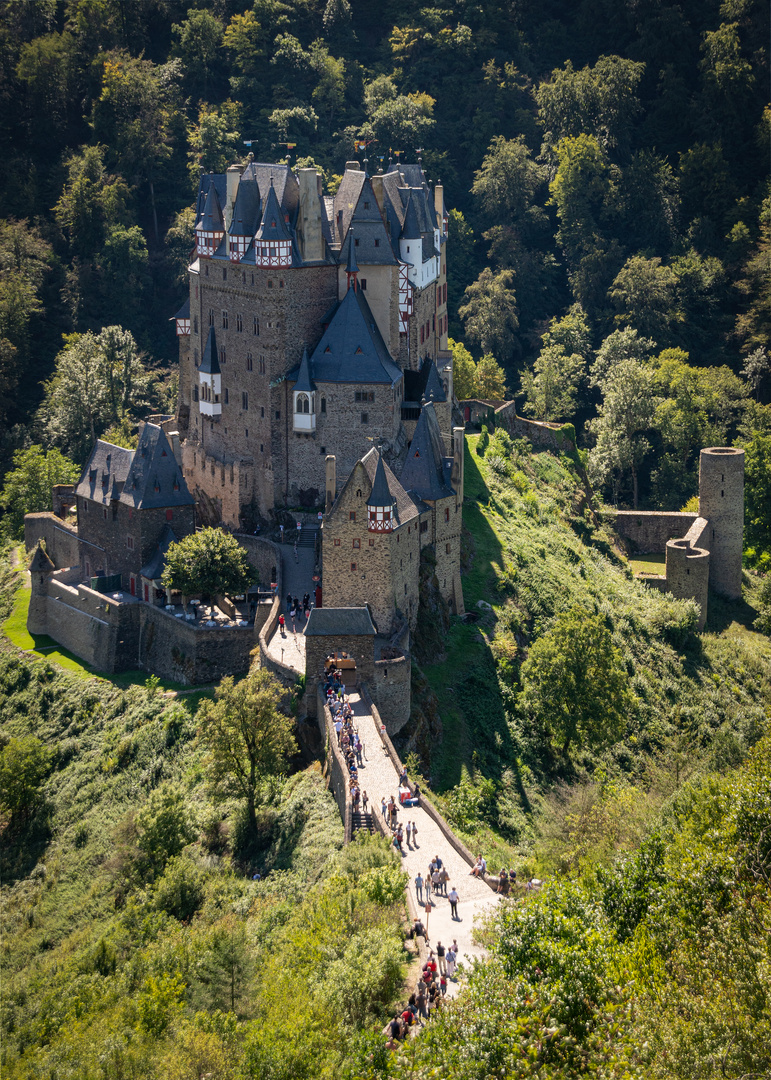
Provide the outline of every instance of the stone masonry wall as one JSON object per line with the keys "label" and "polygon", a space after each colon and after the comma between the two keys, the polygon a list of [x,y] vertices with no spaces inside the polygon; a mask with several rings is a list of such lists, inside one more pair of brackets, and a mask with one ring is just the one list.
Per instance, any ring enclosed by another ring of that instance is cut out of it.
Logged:
{"label": "stone masonry wall", "polygon": [[160,676],[191,685],[212,683],[227,675],[242,675],[249,670],[252,649],[258,644],[253,626],[242,627],[232,626],[207,629],[194,626],[150,604],[140,604],[141,634],[139,653],[140,665]]}
{"label": "stone masonry wall", "polygon": [[316,683],[315,688],[316,707],[315,712],[319,729],[326,754],[326,765],[328,772],[329,786],[335,798],[344,826],[344,843],[350,842],[352,831],[352,806],[349,774],[338,745],[330,711],[326,704],[320,684]]}
{"label": "stone masonry wall", "polygon": [[695,513],[639,511],[616,511],[613,522],[616,532],[629,543],[633,552],[640,553],[664,553],[669,540],[683,538],[699,516]]}
{"label": "stone masonry wall", "polygon": [[388,732],[392,736],[398,733],[409,719],[411,710],[411,660],[409,656],[403,656],[393,659],[377,660],[374,665],[374,674],[370,688]]}
{"label": "stone masonry wall", "polygon": [[308,687],[324,676],[324,660],[329,654],[346,652],[356,661],[356,681],[365,680],[371,684],[374,676],[374,637],[370,635],[339,635],[337,636],[313,636],[305,638],[306,660],[306,675]]}
{"label": "stone masonry wall", "polygon": [[79,547],[77,530],[51,513],[26,514],[24,519],[25,539],[25,548],[28,553],[34,549],[38,540],[42,538],[45,542],[47,553],[57,568],[79,565]]}

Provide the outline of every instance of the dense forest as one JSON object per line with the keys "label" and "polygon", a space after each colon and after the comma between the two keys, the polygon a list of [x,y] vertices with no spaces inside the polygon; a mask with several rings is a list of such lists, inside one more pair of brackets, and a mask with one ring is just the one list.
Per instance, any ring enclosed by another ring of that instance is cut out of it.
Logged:
{"label": "dense forest", "polygon": [[[769,461],[769,244],[768,8],[758,0],[711,2],[457,3],[448,8],[341,0],[222,0],[197,4],[176,0],[4,0],[0,8],[0,143],[5,164],[0,181],[0,429],[3,469],[16,451],[57,449],[79,467],[94,436],[109,430],[114,441],[131,441],[133,421],[146,409],[173,408],[175,342],[169,319],[183,299],[197,176],[246,156],[318,163],[331,191],[350,157],[366,158],[370,172],[420,156],[429,181],[442,180],[450,213],[449,296],[461,395],[518,395],[524,415],[573,422],[590,453],[590,476],[606,498],[628,505],[679,506],[695,493],[696,451],[704,443],[752,442],[750,471],[763,472]],[[67,463],[38,452],[16,463],[23,476],[1,496],[18,530],[18,483],[34,488],[30,475],[67,476]],[[768,539],[755,537],[749,546],[762,553]]]}

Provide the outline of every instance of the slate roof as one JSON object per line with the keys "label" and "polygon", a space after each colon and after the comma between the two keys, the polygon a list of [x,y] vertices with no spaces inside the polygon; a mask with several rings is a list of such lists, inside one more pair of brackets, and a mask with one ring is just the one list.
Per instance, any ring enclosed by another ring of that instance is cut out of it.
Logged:
{"label": "slate roof", "polygon": [[312,608],[304,632],[305,636],[375,636],[376,632],[369,611],[366,607],[358,608],[353,607],[327,608]]}
{"label": "slate roof", "polygon": [[[362,383],[394,385],[402,377],[402,373],[390,356],[362,290],[350,288],[346,293],[336,310],[311,358],[310,375],[316,383]],[[300,370],[296,369],[286,377],[292,381],[298,378]]]}
{"label": "slate roof", "polygon": [[220,374],[221,372],[218,356],[214,326],[210,326],[200,365],[199,371],[205,374]]}
{"label": "slate roof", "polygon": [[106,504],[112,499],[118,498],[131,466],[133,451],[98,439],[82,473],[75,490],[78,496]]}
{"label": "slate roof", "polygon": [[230,236],[252,236],[256,234],[260,219],[260,208],[261,198],[259,186],[255,179],[250,176],[242,176],[237,189],[229,231]]}
{"label": "slate roof", "polygon": [[280,207],[277,195],[274,187],[271,183],[264,201],[262,220],[256,235],[257,239],[263,243],[270,242],[290,241],[294,238],[289,224],[285,222],[285,211]]}
{"label": "slate roof", "polygon": [[447,401],[445,390],[434,361],[431,357],[425,357],[418,371],[404,371],[405,383],[404,402],[420,402],[424,399],[442,403]]}
{"label": "slate roof", "polygon": [[436,414],[432,403],[428,403],[423,406],[401,473],[400,480],[403,487],[424,501],[433,502],[453,495],[454,491],[451,485],[452,459],[445,456],[444,445]]}
{"label": "slate roof", "polygon": [[356,246],[356,255],[359,265],[395,265],[396,261],[383,216],[376,199],[370,178],[364,173],[364,179],[346,236],[346,243],[350,243],[351,232],[355,232]]}
{"label": "slate roof", "polygon": [[[392,500],[390,504],[395,507],[394,519],[398,527],[419,515],[425,507],[421,507],[418,501],[404,487],[397,478],[389,466],[382,458],[378,450],[374,447],[361,459],[361,463],[366,470],[373,488],[377,477],[378,462],[382,463],[382,469]],[[379,505],[390,505],[386,502]]]}
{"label": "slate roof", "polygon": [[172,449],[163,430],[159,426],[147,423],[144,427],[120,496],[120,501],[136,509],[167,508],[177,506],[192,505],[194,501],[189,491]]}
{"label": "slate roof", "polygon": [[404,221],[401,235],[403,239],[420,239],[422,235],[423,230],[420,222],[416,205],[416,199],[413,199],[413,194],[410,189],[407,199]]}
{"label": "slate roof", "polygon": [[156,580],[161,578],[165,564],[165,557],[170,545],[177,542],[177,538],[170,526],[166,523],[159,539],[158,544],[150,560],[140,571],[140,575],[149,580]]}
{"label": "slate roof", "polygon": [[384,507],[392,506],[395,500],[388,486],[382,456],[378,453],[378,459],[373,483],[369,498],[367,500],[367,506]]}
{"label": "slate roof", "polygon": [[307,393],[311,393],[316,389],[310,374],[310,364],[307,349],[305,348],[303,354],[298,375],[294,388],[294,392],[302,391]]}
{"label": "slate roof", "polygon": [[225,174],[203,174],[200,179],[196,210],[196,227],[203,216],[209,192],[211,185],[215,188],[220,207],[224,206],[226,201],[226,191],[227,187]]}
{"label": "slate roof", "polygon": [[290,167],[285,163],[265,163],[251,162],[246,165],[241,176],[241,182],[245,178],[256,181],[263,200],[270,187],[272,181],[278,202],[282,209],[290,213],[290,220],[294,219],[299,203],[299,184]]}
{"label": "slate roof", "polygon": [[202,215],[195,227],[195,231],[218,232],[224,231],[224,221],[221,204],[216,185],[210,182],[208,189]]}
{"label": "slate roof", "polygon": [[190,320],[191,315],[190,302],[189,294],[179,311],[170,319],[177,320]]}
{"label": "slate roof", "polygon": [[346,236],[367,175],[361,170],[346,169],[337,192],[334,198],[333,211],[332,231],[336,242],[341,244]]}

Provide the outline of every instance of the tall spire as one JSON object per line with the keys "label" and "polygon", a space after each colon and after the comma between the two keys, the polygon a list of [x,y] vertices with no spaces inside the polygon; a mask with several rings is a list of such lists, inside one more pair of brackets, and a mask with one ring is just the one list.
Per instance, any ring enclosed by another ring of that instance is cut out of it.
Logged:
{"label": "tall spire", "polygon": [[348,234],[348,255],[346,267],[347,284],[347,288],[356,291],[357,287],[357,277],[359,270],[355,254],[355,250],[354,231],[351,225]]}

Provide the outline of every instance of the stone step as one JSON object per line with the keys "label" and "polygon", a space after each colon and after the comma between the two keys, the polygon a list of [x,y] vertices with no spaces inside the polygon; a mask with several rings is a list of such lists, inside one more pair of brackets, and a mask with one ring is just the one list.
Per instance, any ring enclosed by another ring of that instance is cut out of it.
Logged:
{"label": "stone step", "polygon": [[365,813],[359,811],[352,814],[352,835],[354,835],[359,831],[365,831],[372,834],[374,831],[372,816],[369,812]]}

